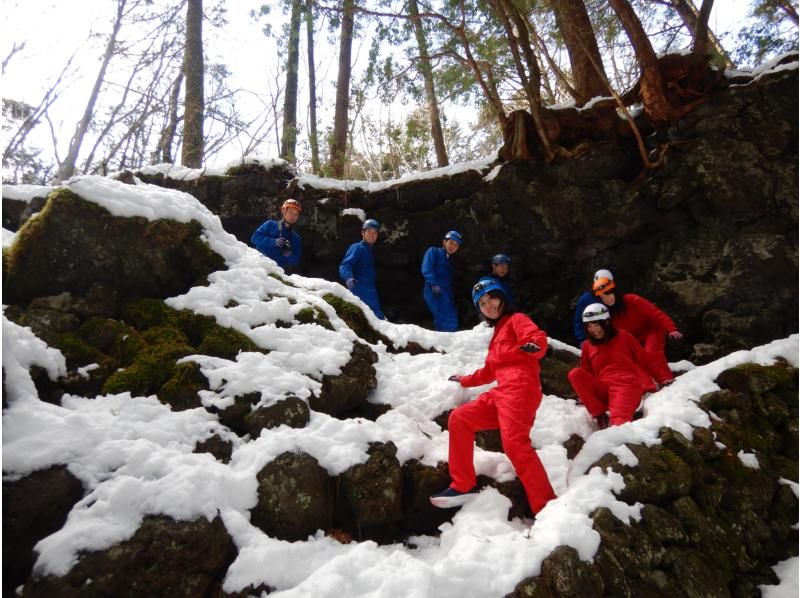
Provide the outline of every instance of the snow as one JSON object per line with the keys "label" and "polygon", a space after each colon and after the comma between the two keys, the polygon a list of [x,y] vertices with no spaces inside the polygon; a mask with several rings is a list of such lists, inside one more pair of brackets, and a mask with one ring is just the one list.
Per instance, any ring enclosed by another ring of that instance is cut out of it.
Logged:
{"label": "snow", "polygon": [[[40,365],[52,379],[66,372],[64,357],[25,329],[3,318],[3,364],[8,405],[3,414],[3,465],[5,480],[17,479],[39,469],[63,463],[84,485],[87,495],[74,507],[63,528],[38,543],[37,573],[63,575],[74,565],[80,552],[103,550],[132,536],[144,516],[161,513],[183,521],[220,515],[239,552],[223,583],[227,593],[267,583],[279,597],[401,596],[481,597],[505,595],[523,578],[539,573],[543,559],[558,545],[574,546],[582,560],[591,561],[601,541],[589,517],[598,507],[608,507],[621,521],[638,521],[640,506],[621,503],[614,494],[624,486],[620,475],[591,466],[606,453],[615,454],[625,464],[637,462],[625,443],[657,444],[659,428],[667,425],[690,438],[692,426],[710,426],[709,416],[696,405],[699,397],[718,388],[714,381],[723,370],[745,362],[768,364],[781,356],[797,367],[799,336],[795,335],[697,367],[685,361],[675,367],[684,372],[673,384],[645,399],[643,419],[597,432],[585,409],[574,401],[545,395],[531,435],[558,496],[532,522],[518,519],[507,521],[509,500],[489,487],[442,526],[440,537],[418,536],[405,545],[380,546],[372,542],[340,544],[319,532],[305,541],[291,543],[270,538],[251,524],[249,512],[257,502],[256,473],[284,451],[308,452],[333,476],[367,460],[369,442],[394,441],[401,464],[413,458],[431,465],[447,460],[448,436],[431,418],[478,395],[482,389],[464,389],[446,379],[451,375],[467,373],[482,365],[491,331],[481,325],[451,334],[378,320],[365,308],[369,322],[399,347],[413,341],[436,352],[416,355],[389,353],[383,344],[375,345],[377,385],[369,400],[393,408],[373,422],[361,419],[339,420],[314,411],[305,429],[282,427],[262,432],[257,438],[238,438],[204,408],[175,412],[152,396],[108,395],[94,398],[66,395],[59,406],[40,401],[28,369]],[[339,283],[291,275],[223,230],[218,218],[188,194],[141,183],[127,185],[109,178],[87,176],[70,179],[65,186],[116,215],[200,222],[205,240],[226,260],[228,270],[211,274],[208,287],[196,287],[167,301],[173,308],[194,310],[245,334],[268,353],[242,352],[232,360],[196,355],[184,359],[198,363],[211,388],[202,397],[204,405],[225,406],[237,394],[259,391],[264,406],[290,394],[306,399],[319,391],[323,375],[339,373],[358,339],[322,297],[329,292],[361,305],[360,301]],[[476,471],[501,481],[513,479],[513,469],[505,455],[475,449]],[[783,584],[762,588],[766,597],[797,595],[797,558],[775,567]],[[234,450],[229,465],[192,451],[195,445],[215,434],[231,441]],[[327,315],[335,331],[312,324],[281,327],[305,308],[316,308]],[[562,445],[574,433],[587,440],[571,462]],[[551,344],[578,354],[578,350],[553,338]],[[758,465],[754,455],[741,453],[742,462]]]}
{"label": "snow", "polygon": [[44,198],[57,187],[48,186],[25,184],[17,185],[2,185],[2,194],[3,198],[10,199],[27,203],[38,197]]}

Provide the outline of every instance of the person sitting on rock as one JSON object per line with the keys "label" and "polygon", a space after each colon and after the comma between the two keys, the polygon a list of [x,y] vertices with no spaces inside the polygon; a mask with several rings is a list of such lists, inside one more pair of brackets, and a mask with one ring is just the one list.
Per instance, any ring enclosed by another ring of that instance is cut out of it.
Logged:
{"label": "person sitting on rock", "polygon": [[[587,339],[582,320],[582,314],[586,307],[592,304],[601,303],[600,299],[596,296],[591,289],[582,293],[578,300],[574,313],[573,322],[573,329],[574,335],[579,347]],[[613,275],[608,269],[598,269],[594,275],[593,282],[601,278],[606,278],[612,281],[615,279]]]}
{"label": "person sitting on rock", "polygon": [[568,378],[580,400],[595,419],[599,429],[622,424],[632,421],[634,413],[640,404],[644,393],[651,392],[672,381],[672,376],[666,377],[656,368],[652,360],[634,337],[626,331],[617,329],[607,307],[601,304],[591,304],[584,309],[582,320],[588,339],[582,346],[580,366],[569,371]]}
{"label": "person sitting on rock", "polygon": [[505,293],[506,300],[511,308],[516,308],[516,303],[511,288],[511,280],[510,271],[511,259],[507,254],[500,253],[493,256],[491,263],[491,273],[489,276],[497,280],[502,286]]}
{"label": "person sitting on rock", "polygon": [[666,358],[665,348],[667,336],[678,343],[683,339],[683,335],[669,316],[653,304],[642,297],[631,293],[619,294],[613,277],[600,277],[594,282],[593,292],[609,310],[614,325],[617,330],[626,330],[642,345],[652,361],[657,372],[656,380],[666,380],[674,378]]}
{"label": "person sitting on rock", "polygon": [[473,459],[475,431],[499,428],[503,449],[509,458],[525,490],[529,506],[534,514],[538,513],[555,495],[546,471],[531,444],[530,434],[542,397],[539,363],[546,353],[548,340],[546,335],[528,316],[516,311],[507,304],[503,288],[494,278],[484,277],[472,288],[472,299],[486,324],[494,329],[484,366],[471,374],[463,376],[455,375],[448,378],[464,387],[477,387],[496,381],[496,386],[452,411],[448,419],[450,487],[430,497],[432,505],[442,508],[461,506],[477,494],[477,482]]}
{"label": "person sitting on rock", "polygon": [[276,221],[271,219],[264,222],[251,236],[251,242],[256,249],[285,269],[295,266],[299,263],[302,253],[302,242],[300,237],[292,228],[298,220],[302,210],[301,204],[296,199],[286,199],[281,206],[282,220]]}
{"label": "person sitting on rock", "polygon": [[373,246],[378,238],[380,223],[374,219],[368,219],[362,224],[361,232],[362,240],[349,246],[339,268],[339,273],[347,288],[369,306],[379,319],[385,319],[380,303],[376,286],[376,281],[373,252]]}
{"label": "person sitting on rock", "polygon": [[442,247],[429,247],[423,257],[421,270],[425,283],[423,291],[425,301],[433,316],[435,330],[440,331],[452,332],[458,330],[458,316],[452,286],[452,272],[450,260],[451,256],[457,252],[463,240],[462,236],[458,231],[452,230],[445,234],[442,243]]}

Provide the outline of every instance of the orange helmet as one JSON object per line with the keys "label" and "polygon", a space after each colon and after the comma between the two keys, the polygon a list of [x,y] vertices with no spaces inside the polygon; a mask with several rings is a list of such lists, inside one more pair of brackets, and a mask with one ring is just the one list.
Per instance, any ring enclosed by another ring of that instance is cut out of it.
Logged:
{"label": "orange helmet", "polygon": [[302,213],[302,207],[300,203],[295,199],[286,199],[281,206],[281,210],[282,214],[287,208],[292,208],[297,210]]}
{"label": "orange helmet", "polygon": [[615,282],[611,279],[604,277],[596,279],[593,285],[593,292],[595,296],[598,296],[609,293],[615,289]]}

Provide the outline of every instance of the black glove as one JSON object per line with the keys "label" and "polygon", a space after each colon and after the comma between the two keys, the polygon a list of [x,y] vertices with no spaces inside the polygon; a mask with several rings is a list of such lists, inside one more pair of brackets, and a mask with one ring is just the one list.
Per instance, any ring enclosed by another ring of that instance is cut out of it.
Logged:
{"label": "black glove", "polygon": [[287,239],[282,237],[279,237],[275,239],[275,246],[282,249],[288,248],[292,247],[290,243]]}
{"label": "black glove", "polygon": [[540,351],[540,347],[534,343],[530,342],[521,345],[519,349],[527,353],[532,353]]}
{"label": "black glove", "polygon": [[463,376],[453,375],[448,378],[448,381],[461,383],[460,382]]}

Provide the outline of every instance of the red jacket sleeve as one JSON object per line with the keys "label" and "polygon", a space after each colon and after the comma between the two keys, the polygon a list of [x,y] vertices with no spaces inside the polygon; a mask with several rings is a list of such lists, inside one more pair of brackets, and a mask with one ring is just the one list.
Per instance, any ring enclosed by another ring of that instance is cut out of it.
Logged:
{"label": "red jacket sleeve", "polygon": [[668,333],[676,331],[677,327],[673,321],[667,314],[652,303],[645,299],[637,295],[629,294],[629,298],[632,299],[630,307],[632,307],[641,314],[646,319],[656,324]]}
{"label": "red jacket sleeve", "polygon": [[589,356],[590,341],[586,340],[582,348],[581,355],[581,368],[585,370],[594,376],[595,375]]}
{"label": "red jacket sleeve", "polygon": [[531,355],[539,359],[545,356],[547,349],[547,334],[542,330],[529,318],[525,316],[517,317],[512,316],[510,323],[513,327],[514,333],[519,341],[520,346],[527,343],[534,343],[541,349]]}
{"label": "red jacket sleeve", "polygon": [[639,366],[653,378],[659,385],[669,379],[660,375],[658,368],[656,368],[651,358],[647,353],[639,342],[635,338],[628,334],[625,335],[629,347],[634,359]]}
{"label": "red jacket sleeve", "polygon": [[487,365],[468,375],[463,376],[460,380],[460,384],[464,387],[472,387],[484,385],[494,381],[495,377],[493,370]]}

